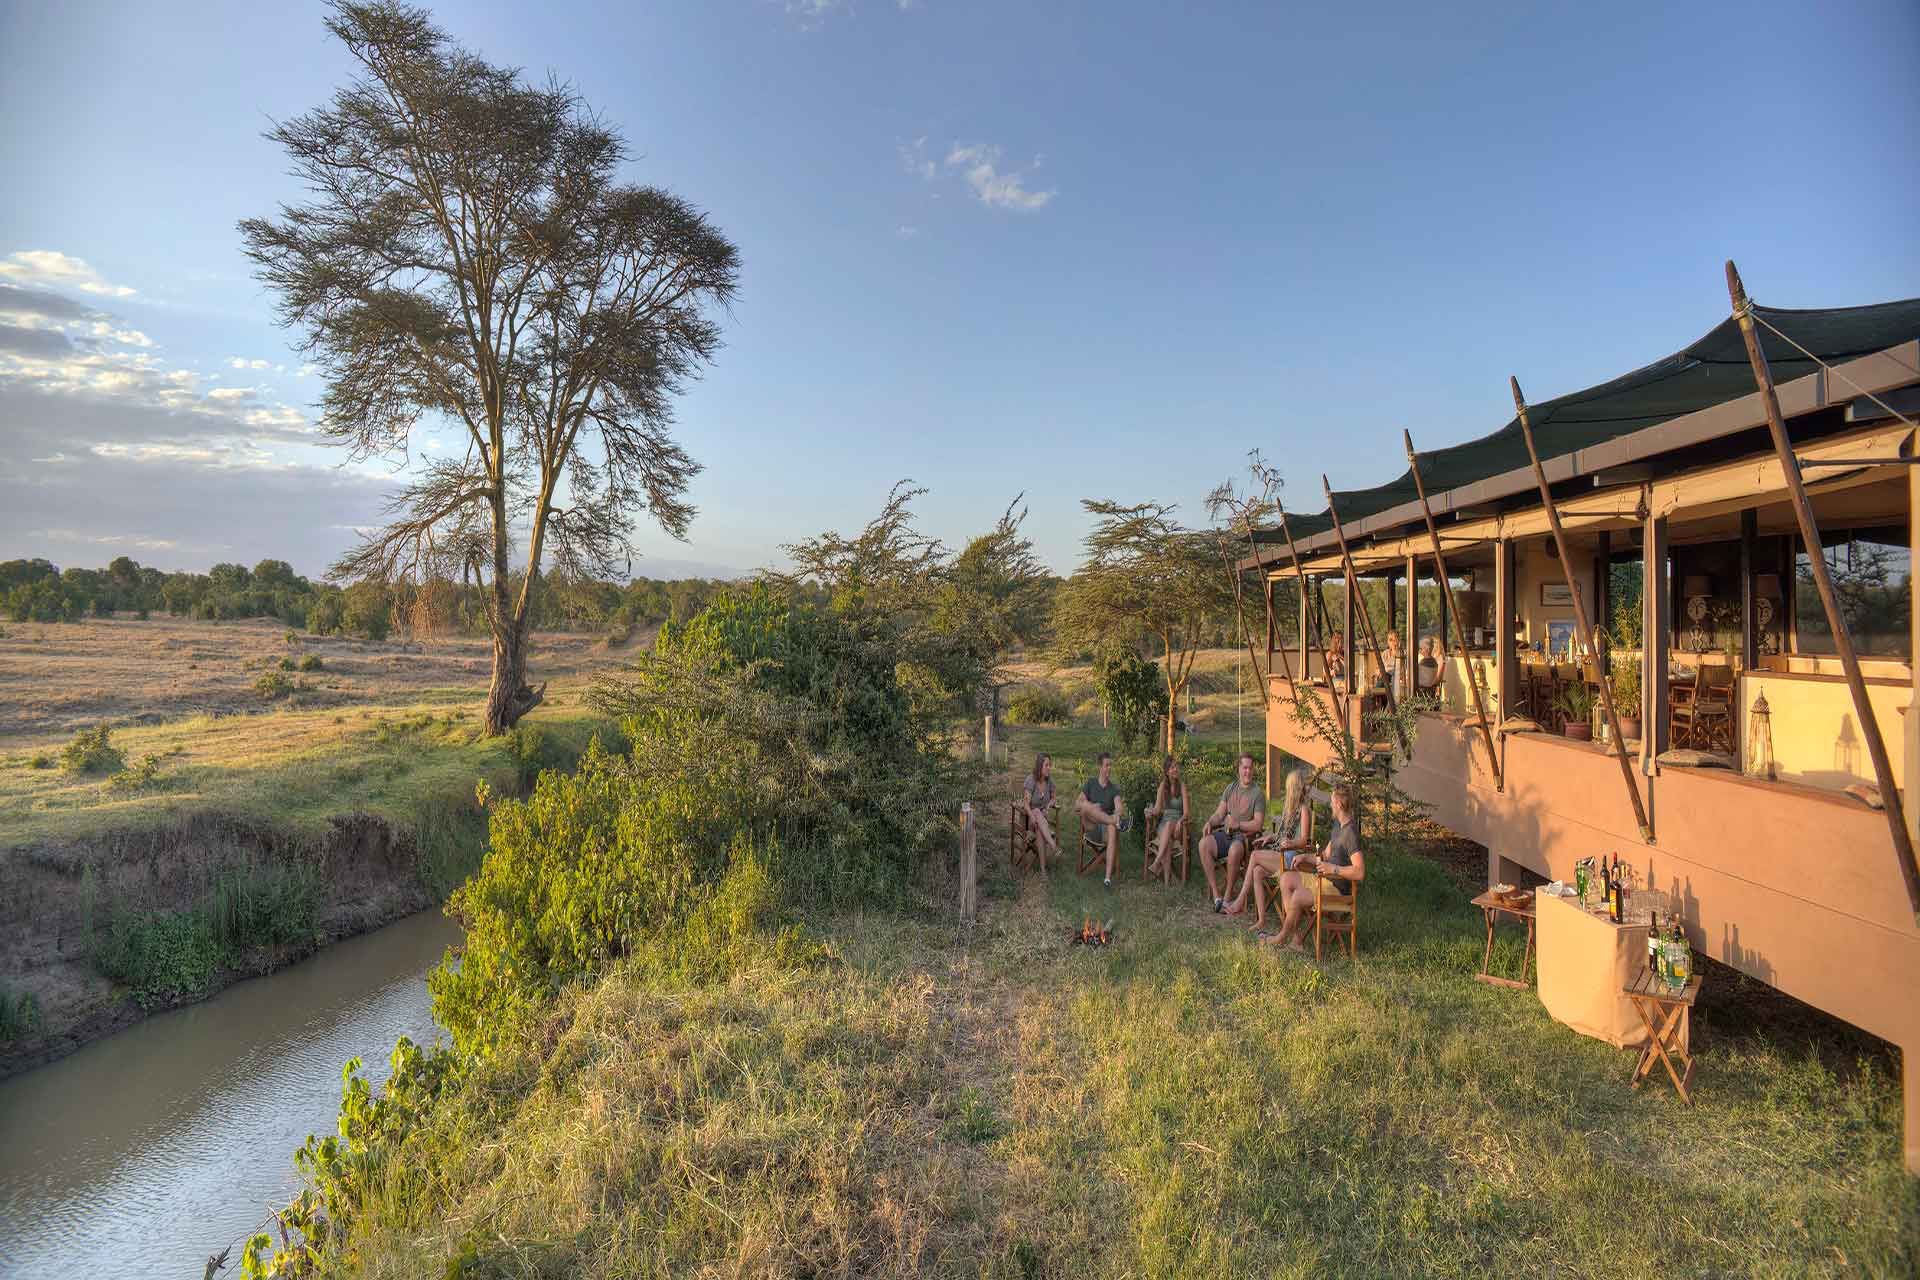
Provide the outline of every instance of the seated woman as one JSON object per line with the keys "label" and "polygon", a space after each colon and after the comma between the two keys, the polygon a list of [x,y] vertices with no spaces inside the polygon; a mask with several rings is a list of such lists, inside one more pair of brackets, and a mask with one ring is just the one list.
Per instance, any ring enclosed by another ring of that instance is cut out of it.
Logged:
{"label": "seated woman", "polygon": [[1325,652],[1327,675],[1330,683],[1337,683],[1345,678],[1347,665],[1344,636],[1342,632],[1334,632],[1329,636]]}
{"label": "seated woman", "polygon": [[1251,854],[1249,869],[1237,898],[1224,909],[1226,914],[1242,914],[1250,893],[1255,899],[1257,915],[1253,927],[1257,930],[1265,927],[1269,879],[1286,873],[1299,853],[1313,848],[1313,811],[1308,789],[1308,770],[1298,769],[1288,775],[1278,822],[1278,839],[1270,843],[1259,843]]}
{"label": "seated woman", "polygon": [[1184,847],[1189,800],[1187,790],[1178,759],[1170,755],[1166,758],[1154,802],[1144,813],[1148,818],[1159,817],[1155,857],[1147,869],[1148,878],[1158,872],[1165,883],[1170,883],[1171,873],[1170,849]]}
{"label": "seated woman", "polygon": [[1439,639],[1433,635],[1420,640],[1419,650],[1420,656],[1416,665],[1416,681],[1418,688],[1424,691],[1434,689],[1441,681],[1441,647]]}
{"label": "seated woman", "polygon": [[1048,816],[1055,803],[1055,792],[1051,777],[1051,760],[1048,754],[1037,755],[1031,775],[1023,782],[1029,825],[1035,836],[1036,852],[1040,871],[1045,872],[1048,854],[1057,858],[1060,853]]}
{"label": "seated woman", "polygon": [[1339,783],[1332,792],[1333,831],[1326,846],[1317,858],[1310,854],[1295,860],[1294,868],[1281,875],[1279,898],[1286,912],[1278,934],[1264,935],[1261,940],[1302,953],[1305,949],[1301,923],[1307,908],[1316,908],[1327,894],[1352,894],[1352,885],[1365,879],[1365,863],[1354,814],[1353,792],[1349,784]]}

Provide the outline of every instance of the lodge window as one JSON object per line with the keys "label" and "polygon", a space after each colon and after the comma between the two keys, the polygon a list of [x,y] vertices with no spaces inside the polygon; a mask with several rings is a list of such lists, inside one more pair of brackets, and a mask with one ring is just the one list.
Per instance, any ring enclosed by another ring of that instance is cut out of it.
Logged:
{"label": "lodge window", "polygon": [[[1910,545],[1906,528],[1897,526],[1822,532],[1823,556],[1846,625],[1857,652],[1863,656],[1909,657],[1912,598]],[[1795,652],[1807,655],[1834,655],[1838,650],[1813,578],[1810,559],[1803,547],[1796,552],[1793,611]]]}

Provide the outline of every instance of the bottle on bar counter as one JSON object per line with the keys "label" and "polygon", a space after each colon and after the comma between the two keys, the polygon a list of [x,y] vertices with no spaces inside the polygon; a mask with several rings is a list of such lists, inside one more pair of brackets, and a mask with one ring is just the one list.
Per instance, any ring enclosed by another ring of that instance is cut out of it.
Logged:
{"label": "bottle on bar counter", "polygon": [[1623,915],[1623,906],[1619,857],[1616,852],[1609,870],[1608,881],[1608,899],[1609,919],[1615,924],[1621,923]]}
{"label": "bottle on bar counter", "polygon": [[1663,941],[1658,922],[1657,911],[1650,913],[1647,937],[1647,958],[1649,972],[1657,978],[1664,978],[1663,951]]}

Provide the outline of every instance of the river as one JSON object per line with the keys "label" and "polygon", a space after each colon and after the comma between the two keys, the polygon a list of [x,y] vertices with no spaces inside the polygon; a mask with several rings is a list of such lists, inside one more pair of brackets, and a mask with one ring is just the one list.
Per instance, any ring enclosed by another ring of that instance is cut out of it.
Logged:
{"label": "river", "polygon": [[0,1084],[0,1277],[89,1275],[200,1278],[208,1255],[234,1242],[225,1276],[238,1275],[241,1240],[298,1189],[291,1155],[310,1133],[332,1133],[339,1101],[341,1065],[360,1055],[371,1079],[384,1080],[392,1045],[403,1034],[425,1044],[435,1036],[424,975],[458,937],[457,927],[435,910],[334,945],[277,974],[240,983],[199,1004],[152,1017],[60,1060]]}

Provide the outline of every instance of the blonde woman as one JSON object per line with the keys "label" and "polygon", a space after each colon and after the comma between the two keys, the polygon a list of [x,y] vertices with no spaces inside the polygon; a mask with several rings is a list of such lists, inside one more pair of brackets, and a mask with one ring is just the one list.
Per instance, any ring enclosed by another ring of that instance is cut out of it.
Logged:
{"label": "blonde woman", "polygon": [[1156,853],[1153,861],[1147,870],[1147,878],[1160,873],[1164,884],[1171,884],[1171,860],[1168,850],[1185,846],[1187,815],[1190,811],[1189,797],[1178,758],[1168,755],[1163,764],[1163,772],[1153,804],[1145,812],[1145,817],[1159,817]]}
{"label": "blonde woman", "polygon": [[1287,776],[1278,826],[1278,837],[1273,843],[1257,848],[1252,855],[1249,869],[1236,900],[1224,909],[1226,914],[1244,913],[1248,894],[1254,895],[1256,906],[1255,930],[1263,928],[1266,921],[1267,881],[1286,872],[1299,852],[1313,849],[1314,818],[1308,786],[1308,770],[1296,769]]}

